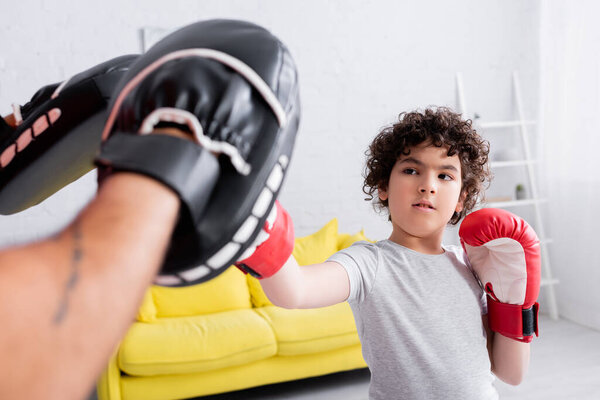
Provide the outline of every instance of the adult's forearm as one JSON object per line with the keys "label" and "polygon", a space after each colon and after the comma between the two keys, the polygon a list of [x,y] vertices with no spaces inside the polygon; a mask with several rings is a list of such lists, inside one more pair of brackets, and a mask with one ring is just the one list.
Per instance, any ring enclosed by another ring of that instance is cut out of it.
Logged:
{"label": "adult's forearm", "polygon": [[0,334],[0,377],[0,398],[43,398],[78,399],[86,396],[121,338],[133,320],[144,293],[161,264],[179,208],[179,201],[175,194],[153,180],[137,175],[122,173],[111,176],[102,186],[96,198],[67,229],[51,239],[18,248],[0,252],[0,320],[3,328]]}

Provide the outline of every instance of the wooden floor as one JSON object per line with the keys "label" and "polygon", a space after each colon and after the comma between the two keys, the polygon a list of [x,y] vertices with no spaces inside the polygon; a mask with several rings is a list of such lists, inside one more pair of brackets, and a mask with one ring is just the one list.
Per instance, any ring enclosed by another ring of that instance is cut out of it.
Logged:
{"label": "wooden floor", "polygon": [[[497,386],[501,399],[512,400],[600,400],[600,332],[586,328],[565,320],[554,321],[542,316],[540,321],[541,337],[534,339],[532,346],[532,357],[529,371],[523,383],[516,388],[497,381]],[[213,396],[202,397],[196,399],[209,400],[242,399],[247,400],[263,399],[268,400],[329,400],[333,399],[354,400],[362,400],[367,399],[369,376],[368,369],[279,384]]]}

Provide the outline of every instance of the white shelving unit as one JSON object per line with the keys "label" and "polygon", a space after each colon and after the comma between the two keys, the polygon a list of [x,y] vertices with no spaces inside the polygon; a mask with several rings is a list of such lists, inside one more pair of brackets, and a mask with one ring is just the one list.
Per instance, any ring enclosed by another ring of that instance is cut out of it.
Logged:
{"label": "white shelving unit", "polygon": [[[522,148],[525,158],[521,160],[491,162],[490,167],[494,170],[510,167],[525,168],[530,192],[530,197],[526,199],[490,202],[482,205],[483,207],[504,208],[527,206],[533,208],[536,231],[540,239],[542,260],[541,285],[545,292],[548,303],[548,312],[552,319],[558,319],[558,311],[554,286],[560,282],[552,277],[551,266],[547,246],[552,243],[552,239],[547,237],[540,209],[540,205],[548,200],[539,197],[535,169],[536,161],[532,157],[528,136],[529,136],[528,127],[535,125],[536,121],[524,120],[519,78],[517,73],[513,72],[512,79],[513,93],[517,115],[517,120],[483,122],[475,121],[476,127],[485,136],[495,129],[504,128],[518,128]],[[467,115],[467,111],[463,87],[462,76],[457,72],[456,79],[457,98],[459,110],[463,115]]]}

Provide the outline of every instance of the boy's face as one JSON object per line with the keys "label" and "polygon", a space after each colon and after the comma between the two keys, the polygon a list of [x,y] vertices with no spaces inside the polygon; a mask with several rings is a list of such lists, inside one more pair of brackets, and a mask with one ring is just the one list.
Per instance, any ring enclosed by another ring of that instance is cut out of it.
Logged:
{"label": "boy's face", "polygon": [[444,229],[455,211],[459,213],[462,209],[461,187],[462,185],[460,161],[457,154],[451,157],[447,156],[448,147],[433,147],[428,141],[417,146],[410,148],[410,154],[401,156],[396,162],[391,172],[388,187],[379,189],[379,197],[383,200],[387,200],[393,226],[393,236],[400,239],[406,235],[413,237],[426,239],[437,238],[441,241]]}

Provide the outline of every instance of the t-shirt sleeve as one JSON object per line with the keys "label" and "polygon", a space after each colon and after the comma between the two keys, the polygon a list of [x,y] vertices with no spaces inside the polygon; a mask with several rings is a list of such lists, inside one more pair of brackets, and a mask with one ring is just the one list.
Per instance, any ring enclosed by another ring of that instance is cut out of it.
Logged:
{"label": "t-shirt sleeve", "polygon": [[351,246],[336,253],[330,257],[327,261],[337,262],[344,267],[348,275],[350,284],[350,293],[347,301],[356,303],[364,301],[374,283],[377,272],[379,252],[375,244],[364,241],[360,241],[355,243]]}

